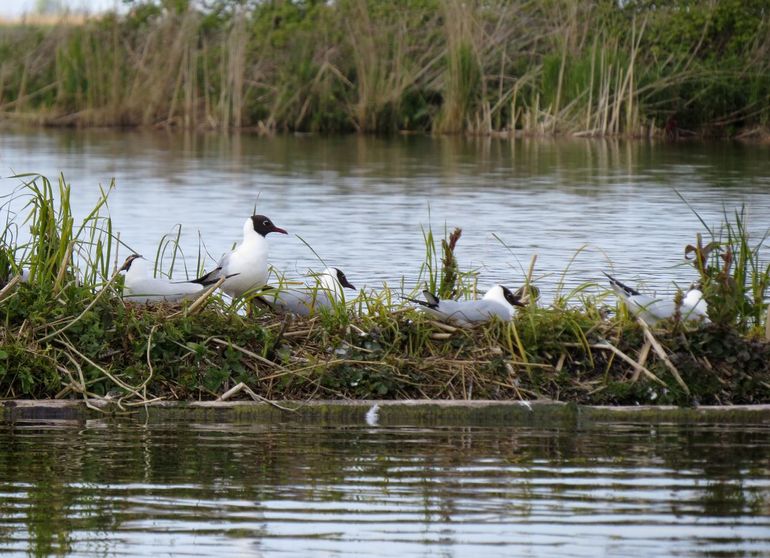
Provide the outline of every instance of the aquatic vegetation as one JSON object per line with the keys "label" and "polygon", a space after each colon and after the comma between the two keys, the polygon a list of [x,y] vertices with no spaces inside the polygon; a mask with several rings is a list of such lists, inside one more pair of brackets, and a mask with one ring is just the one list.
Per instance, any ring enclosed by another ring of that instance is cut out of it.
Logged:
{"label": "aquatic vegetation", "polygon": [[188,128],[246,128],[260,131],[355,132],[432,131],[438,133],[503,134],[556,134],[688,137],[694,135],[766,135],[770,112],[770,21],[765,0],[737,0],[713,2],[631,0],[622,2],[563,0],[547,1],[370,0],[250,2],[232,0],[161,2],[133,1],[128,12],[75,21],[7,24],[0,26],[0,115],[9,120],[63,126],[176,126]]}
{"label": "aquatic vegetation", "polygon": [[[115,256],[120,241],[113,232],[107,209],[108,192],[103,192],[92,211],[79,223],[71,216],[69,186],[61,176],[56,186],[42,176],[25,175],[23,185],[10,199],[26,203],[24,215],[10,214],[8,198],[3,207],[7,216],[0,249],[0,398],[41,397],[111,399],[123,409],[163,399],[215,399],[243,384],[240,395],[271,400],[325,398],[531,399],[547,398],[582,403],[630,404],[639,403],[757,403],[770,401],[770,344],[765,337],[769,269],[760,265],[759,244],[749,237],[742,212],[724,226],[724,234],[705,246],[700,242],[686,250],[701,273],[712,323],[688,323],[676,314],[652,327],[630,316],[621,305],[607,306],[609,290],[586,282],[566,294],[560,289],[551,305],[537,296],[534,257],[518,294],[527,301],[511,321],[493,320],[478,327],[460,328],[434,320],[402,299],[423,287],[450,297],[475,298],[475,272],[461,270],[453,251],[461,235],[456,229],[438,244],[430,228],[425,231],[426,258],[421,267],[419,281],[411,293],[403,286],[360,292],[355,299],[318,308],[309,316],[279,316],[268,311],[242,312],[246,299],[234,304],[210,289],[195,299],[178,304],[145,305],[128,303],[120,296],[122,277]],[[164,272],[171,276],[179,245],[176,238],[163,238],[159,250],[173,266]],[[15,280],[21,267],[31,269],[29,282]],[[18,244],[20,229],[29,227],[29,239]]]}

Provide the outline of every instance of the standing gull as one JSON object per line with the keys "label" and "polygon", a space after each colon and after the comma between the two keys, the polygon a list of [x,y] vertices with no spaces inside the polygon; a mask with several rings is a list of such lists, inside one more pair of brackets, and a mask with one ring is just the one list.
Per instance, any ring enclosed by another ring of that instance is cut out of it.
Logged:
{"label": "standing gull", "polygon": [[234,298],[240,297],[249,291],[256,290],[266,285],[269,271],[267,258],[268,254],[268,244],[265,236],[271,232],[287,234],[287,231],[274,225],[270,219],[263,215],[253,215],[244,222],[243,229],[243,241],[230,251],[224,254],[219,261],[215,269],[193,281],[205,287],[215,283],[221,278],[226,278],[221,287],[224,292]]}
{"label": "standing gull", "polygon": [[638,291],[622,283],[610,275],[603,272],[609,280],[612,289],[625,304],[633,314],[637,315],[649,325],[653,325],[659,321],[673,317],[678,311],[682,320],[702,320],[708,323],[707,310],[707,304],[700,289],[692,288],[686,292],[679,306],[672,300],[662,299],[642,294]]}

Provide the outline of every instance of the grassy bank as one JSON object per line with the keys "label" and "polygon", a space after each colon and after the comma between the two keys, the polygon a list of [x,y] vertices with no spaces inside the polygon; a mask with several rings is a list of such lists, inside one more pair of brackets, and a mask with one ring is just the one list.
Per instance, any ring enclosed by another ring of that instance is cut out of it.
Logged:
{"label": "grassy bank", "polygon": [[[109,398],[123,407],[161,400],[212,400],[223,396],[274,399],[548,399],[590,404],[731,404],[770,403],[770,345],[766,340],[766,298],[770,271],[759,262],[759,242],[750,238],[739,213],[719,231],[706,231],[709,240],[699,239],[685,250],[702,281],[712,324],[692,324],[672,319],[652,329],[631,318],[625,310],[590,283],[557,295],[551,303],[539,299],[519,311],[515,320],[465,330],[438,323],[412,308],[389,288],[362,293],[348,304],[310,318],[285,318],[265,312],[249,316],[217,295],[179,306],[126,304],[120,296],[121,277],[116,270],[117,243],[106,208],[106,192],[82,223],[71,217],[68,185],[30,176],[27,185],[14,194],[14,203],[27,202],[19,215],[7,211],[0,260],[0,391],[0,398],[84,398],[89,401]],[[418,284],[437,292],[473,292],[474,274],[462,271],[452,253],[457,234],[439,243],[428,230],[425,235],[426,255]],[[165,238],[158,250],[166,274],[173,271],[177,246]],[[23,228],[29,227],[30,241],[18,242]],[[522,276],[522,283],[534,296],[538,289]],[[29,282],[19,281],[20,268],[29,270]]]}
{"label": "grassy bank", "polygon": [[457,0],[400,0],[394,3],[368,0],[256,2],[212,1],[204,11],[196,2],[134,2],[126,15],[107,15],[80,23],[0,25],[0,115],[15,121],[71,126],[176,126],[194,128],[252,128],[260,131],[361,132],[424,131],[443,133],[504,134],[512,133],[688,137],[692,135],[749,135],[766,133],[770,118],[770,17],[765,0],[727,0],[718,2],[582,1],[577,0],[464,2]]}

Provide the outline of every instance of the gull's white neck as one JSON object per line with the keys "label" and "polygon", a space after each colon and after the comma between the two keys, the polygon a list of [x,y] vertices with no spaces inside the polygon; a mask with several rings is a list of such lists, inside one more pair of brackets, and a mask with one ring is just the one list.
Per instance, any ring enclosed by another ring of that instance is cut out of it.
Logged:
{"label": "gull's white neck", "polygon": [[243,244],[259,244],[267,241],[265,238],[254,230],[252,218],[247,218],[243,225]]}
{"label": "gull's white neck", "polygon": [[336,270],[332,268],[326,268],[317,278],[319,287],[332,293],[338,299],[343,293],[342,285],[339,282],[336,275]]}
{"label": "gull's white neck", "polygon": [[125,275],[125,283],[129,285],[137,281],[151,277],[148,263],[146,259],[140,257],[133,260]]}
{"label": "gull's white neck", "polygon": [[688,291],[682,302],[685,306],[686,305],[694,307],[703,299],[703,293],[698,289],[693,289]]}
{"label": "gull's white neck", "polygon": [[508,301],[505,298],[503,290],[500,285],[495,285],[485,293],[482,300],[490,300],[498,302],[507,305],[509,305]]}
{"label": "gull's white neck", "polygon": [[493,301],[504,306],[507,310],[509,317],[513,317],[515,311],[515,307],[505,298],[505,294],[502,285],[496,285],[484,294],[483,300]]}

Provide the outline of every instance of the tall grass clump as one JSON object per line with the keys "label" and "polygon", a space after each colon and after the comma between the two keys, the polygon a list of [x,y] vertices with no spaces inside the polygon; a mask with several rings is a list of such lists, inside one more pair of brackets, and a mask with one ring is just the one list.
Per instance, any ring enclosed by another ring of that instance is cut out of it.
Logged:
{"label": "tall grass clump", "polygon": [[478,96],[480,92],[479,86],[482,80],[482,72],[475,49],[474,32],[474,13],[470,5],[456,0],[445,0],[443,8],[446,28],[447,46],[446,72],[444,79],[444,101],[437,125],[437,131],[455,133],[465,130],[470,125],[470,120],[479,101]]}
{"label": "tall grass clump", "polygon": [[380,2],[373,0],[250,2],[215,0],[209,3],[132,1],[129,11],[76,21],[5,24],[0,27],[0,114],[7,120],[65,126],[143,126],[230,129],[244,128],[266,133],[278,131],[343,132],[431,131],[439,133],[635,136],[747,135],[765,132],[770,118],[770,18],[761,0],[692,3],[688,0],[608,2],[596,0],[511,1],[407,0]]}
{"label": "tall grass clump", "polygon": [[[8,258],[17,270],[23,267],[28,268],[29,282],[37,284],[49,283],[57,288],[76,280],[94,285],[107,277],[111,257],[115,248],[110,217],[105,214],[108,192],[101,190],[100,197],[90,212],[76,225],[71,206],[71,189],[63,176],[59,176],[55,185],[46,177],[29,174],[12,177],[23,181],[23,187],[6,200],[3,209],[10,212],[12,204],[24,203],[21,212],[26,212],[27,216],[20,226],[28,226],[29,239],[21,244],[4,244],[3,248]],[[3,239],[14,240],[10,223],[6,223]],[[17,231],[15,239],[20,237]]]}
{"label": "tall grass clump", "polygon": [[735,327],[741,332],[761,334],[766,318],[768,288],[770,284],[770,264],[763,257],[770,228],[757,239],[748,230],[747,211],[743,208],[731,216],[725,212],[723,225],[718,231],[707,227],[711,240],[704,244],[702,236],[698,235],[695,244],[686,246],[685,254],[699,274],[705,298],[709,304],[709,316],[717,325]]}

